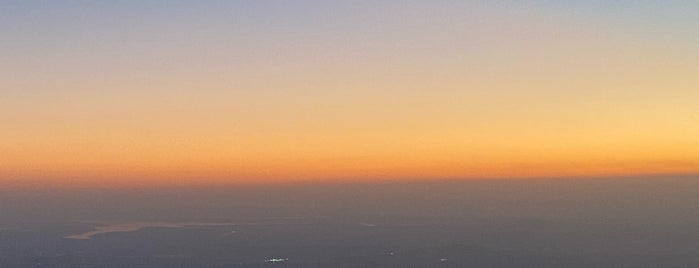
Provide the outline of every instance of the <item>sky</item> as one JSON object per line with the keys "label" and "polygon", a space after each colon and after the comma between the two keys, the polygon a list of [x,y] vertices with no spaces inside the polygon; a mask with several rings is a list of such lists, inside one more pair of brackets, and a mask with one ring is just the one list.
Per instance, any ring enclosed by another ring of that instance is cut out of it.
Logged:
{"label": "sky", "polygon": [[106,184],[247,183],[263,182],[469,178],[588,177],[592,176],[699,173],[699,34],[699,3],[691,1],[439,1],[0,1],[0,181],[4,183]]}

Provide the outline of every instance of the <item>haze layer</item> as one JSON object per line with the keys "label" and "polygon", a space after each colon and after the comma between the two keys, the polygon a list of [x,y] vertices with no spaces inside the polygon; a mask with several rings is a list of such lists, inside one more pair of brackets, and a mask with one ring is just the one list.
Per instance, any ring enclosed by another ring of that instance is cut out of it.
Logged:
{"label": "haze layer", "polygon": [[304,1],[287,2],[261,1],[174,1],[79,3],[22,1],[0,3],[0,179],[9,182],[47,182],[88,181],[97,183],[206,182],[257,182],[262,181],[423,178],[516,177],[616,175],[659,173],[693,173],[699,171],[699,42],[696,15],[699,5],[685,1],[588,1],[465,1],[356,1],[350,2]]}

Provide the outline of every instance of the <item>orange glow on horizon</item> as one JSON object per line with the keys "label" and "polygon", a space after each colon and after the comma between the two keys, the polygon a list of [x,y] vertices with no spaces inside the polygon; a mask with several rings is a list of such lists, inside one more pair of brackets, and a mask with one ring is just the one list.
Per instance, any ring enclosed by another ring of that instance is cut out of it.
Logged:
{"label": "orange glow on horizon", "polygon": [[[574,16],[554,8],[455,1],[438,5],[425,3],[404,6],[389,3],[360,6],[350,12],[340,8],[332,18],[312,11],[293,20],[274,23],[249,15],[232,1],[226,12],[212,12],[216,19],[200,18],[188,8],[171,13],[197,19],[193,27],[179,17],[143,13],[129,29],[114,24],[123,10],[104,10],[87,26],[65,14],[83,14],[66,6],[66,12],[48,12],[36,25],[16,22],[16,28],[61,25],[59,34],[24,34],[23,30],[7,33],[8,47],[14,48],[0,65],[0,119],[0,183],[29,181],[62,184],[164,184],[463,178],[510,178],[699,173],[699,60],[694,39],[682,41],[648,37],[663,31],[648,31],[621,23],[622,19]],[[259,14],[275,11],[261,4]]]}

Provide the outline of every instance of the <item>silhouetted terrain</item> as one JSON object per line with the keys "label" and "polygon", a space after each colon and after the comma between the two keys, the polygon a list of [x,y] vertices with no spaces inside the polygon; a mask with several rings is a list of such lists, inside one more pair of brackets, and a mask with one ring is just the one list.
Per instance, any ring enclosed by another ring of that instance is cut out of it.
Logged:
{"label": "silhouetted terrain", "polygon": [[[335,267],[699,267],[699,177],[673,177],[594,179],[472,180],[466,181],[301,184],[254,186],[109,189],[38,189],[17,191],[6,189],[0,191],[0,267]],[[97,228],[104,230],[93,235],[79,236]]]}

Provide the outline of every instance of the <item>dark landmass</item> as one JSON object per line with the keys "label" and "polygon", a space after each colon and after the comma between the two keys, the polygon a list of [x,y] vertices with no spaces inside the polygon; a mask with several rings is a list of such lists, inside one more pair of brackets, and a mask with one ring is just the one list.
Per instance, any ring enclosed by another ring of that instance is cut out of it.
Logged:
{"label": "dark landmass", "polygon": [[277,186],[184,187],[115,189],[68,189],[0,190],[0,267],[360,267],[699,267],[699,176],[659,176],[649,178],[490,180],[411,182],[296,184]]}

